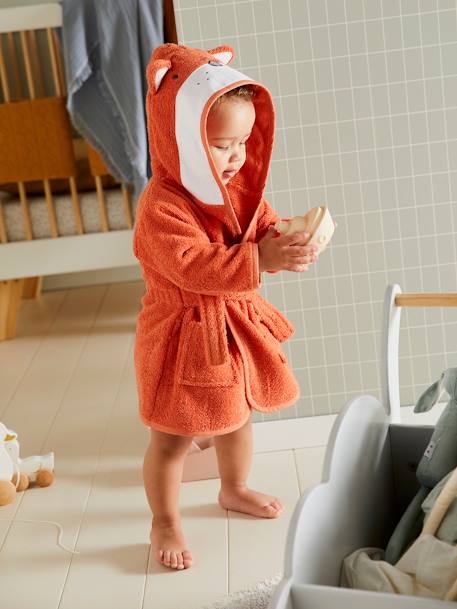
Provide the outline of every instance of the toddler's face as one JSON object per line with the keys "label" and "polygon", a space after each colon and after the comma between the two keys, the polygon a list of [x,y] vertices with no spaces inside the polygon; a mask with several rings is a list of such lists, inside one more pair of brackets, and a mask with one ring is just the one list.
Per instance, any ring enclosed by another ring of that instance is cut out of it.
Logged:
{"label": "toddler's face", "polygon": [[224,185],[240,170],[246,159],[246,150],[245,145],[255,121],[255,111],[254,104],[250,101],[233,98],[229,98],[221,101],[217,106],[210,109],[207,120],[207,135],[210,151],[217,171]]}

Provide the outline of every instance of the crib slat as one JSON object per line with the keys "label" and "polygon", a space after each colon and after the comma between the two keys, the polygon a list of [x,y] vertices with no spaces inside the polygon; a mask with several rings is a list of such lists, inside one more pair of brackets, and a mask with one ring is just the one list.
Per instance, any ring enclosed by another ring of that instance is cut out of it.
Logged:
{"label": "crib slat", "polygon": [[75,220],[75,223],[77,234],[84,234],[81,211],[80,206],[78,193],[75,178],[73,177],[69,177],[70,188],[72,199],[72,203]]}
{"label": "crib slat", "polygon": [[22,298],[27,299],[32,299],[37,298],[41,295],[43,279],[41,275],[36,277],[24,278],[24,283],[22,293]]}
{"label": "crib slat", "polygon": [[16,279],[14,280],[0,281],[0,340],[15,338],[16,326],[17,311],[20,304],[24,281],[23,279]]}
{"label": "crib slat", "polygon": [[3,35],[0,38],[0,76],[2,84],[2,89],[5,102],[10,102],[10,92],[8,80],[7,72],[4,59],[3,50]]}
{"label": "crib slat", "polygon": [[67,96],[67,91],[66,87],[64,66],[63,65],[62,52],[60,42],[57,36],[55,29],[52,29],[52,34],[55,51],[57,61],[57,65],[60,85],[61,91],[63,96]]}
{"label": "crib slat", "polygon": [[130,230],[133,226],[132,215],[131,210],[130,197],[128,189],[124,183],[122,182],[121,187],[123,198],[123,203],[125,215],[128,227]]}
{"label": "crib slat", "polygon": [[19,76],[19,70],[16,49],[14,36],[14,32],[8,32],[7,35],[8,46],[9,62],[12,67],[12,71],[14,84],[14,93],[15,97],[19,99],[24,97],[23,92],[22,84],[21,80]]}
{"label": "crib slat", "polygon": [[[6,68],[4,60],[3,49],[3,35],[0,35],[0,76],[2,84],[2,88],[4,99],[6,103],[10,102],[10,93],[7,74]],[[0,243],[7,243],[7,238],[6,227],[3,210],[3,205],[0,201]]]}
{"label": "crib slat", "polygon": [[59,237],[58,232],[54,203],[49,180],[45,179],[43,181],[46,199],[47,205],[49,222],[50,224],[51,234],[53,238]]}
{"label": "crib slat", "polygon": [[46,29],[47,34],[47,38],[49,51],[51,59],[52,68],[54,83],[55,88],[57,97],[62,95],[61,85],[58,70],[57,64],[56,49],[54,45],[53,35],[53,31],[50,27]]}
{"label": "crib slat", "polygon": [[100,176],[94,176],[94,180],[95,180],[98,199],[99,205],[100,216],[102,227],[103,232],[109,232],[108,217],[107,218],[106,200],[104,194],[101,178]]}
{"label": "crib slat", "polygon": [[20,198],[22,215],[23,216],[24,230],[27,240],[33,240],[33,234],[31,221],[26,193],[24,182],[18,182],[18,186]]}
{"label": "crib slat", "polygon": [[7,243],[7,238],[6,227],[3,210],[3,205],[1,201],[0,202],[0,243]]}
{"label": "crib slat", "polygon": [[29,97],[35,100],[36,94],[31,65],[29,49],[28,48],[28,43],[26,33],[26,31],[20,31],[20,37],[25,67],[29,92]]}
{"label": "crib slat", "polygon": [[403,307],[457,307],[457,293],[401,293],[395,297],[395,305]]}
{"label": "crib slat", "polygon": [[32,56],[32,63],[37,83],[38,95],[44,97],[45,95],[45,91],[42,71],[41,66],[40,59],[37,42],[36,34],[36,30],[31,30],[27,32],[29,36],[31,42]]}

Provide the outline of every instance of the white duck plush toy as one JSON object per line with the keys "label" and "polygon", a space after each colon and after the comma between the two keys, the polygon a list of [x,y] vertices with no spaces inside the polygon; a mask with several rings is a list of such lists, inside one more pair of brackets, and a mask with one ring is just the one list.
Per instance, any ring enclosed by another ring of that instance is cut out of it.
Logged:
{"label": "white duck plush toy", "polygon": [[38,486],[43,487],[50,486],[54,479],[54,454],[53,452],[40,456],[33,456],[22,459],[20,457],[20,446],[18,441],[16,432],[12,430],[7,430],[7,439],[5,443],[6,449],[10,456],[16,471],[20,471],[20,481],[17,490],[24,490],[29,486],[30,482],[35,482]]}
{"label": "white duck plush toy", "polygon": [[0,423],[0,506],[7,505],[13,501],[16,495],[16,486],[11,481],[15,472],[15,468],[11,457],[6,448],[6,443],[10,438],[8,430],[4,424]]}
{"label": "white duck plush toy", "polygon": [[25,490],[29,486],[30,482],[36,482],[37,485],[43,487],[51,485],[54,479],[54,452],[43,456],[34,456],[23,459],[19,458],[20,448],[16,433],[8,428],[0,421],[0,506],[4,506],[14,501],[17,491]]}

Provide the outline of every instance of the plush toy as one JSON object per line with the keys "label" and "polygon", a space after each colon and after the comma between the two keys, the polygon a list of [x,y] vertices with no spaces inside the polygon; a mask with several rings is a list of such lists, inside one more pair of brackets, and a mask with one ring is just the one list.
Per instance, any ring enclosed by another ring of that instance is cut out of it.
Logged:
{"label": "plush toy", "polygon": [[[457,544],[457,494],[456,494],[435,534],[437,538],[451,544]],[[431,491],[422,504],[422,509],[425,515],[424,518],[424,524],[426,523],[435,504],[442,490],[452,475],[454,470],[453,470],[438,483]]]}
{"label": "plush toy", "polygon": [[282,219],[275,225],[275,229],[282,234],[290,234],[297,231],[304,231],[309,232],[311,236],[307,243],[311,245],[316,245],[318,249],[317,252],[319,254],[326,248],[332,237],[335,229],[335,224],[326,205],[310,209],[304,216],[296,216],[290,219]]}
{"label": "plush toy", "polygon": [[422,412],[430,410],[439,400],[445,391],[450,398],[436,425],[429,443],[419,463],[416,474],[421,486],[416,495],[408,506],[389,541],[385,555],[385,560],[392,564],[396,563],[409,545],[421,531],[424,517],[422,510],[422,504],[429,493],[449,472],[457,467],[457,368],[450,368],[443,372],[439,380],[432,384],[420,397],[413,412]]}
{"label": "plush toy", "polygon": [[11,481],[14,474],[14,466],[10,455],[5,446],[6,442],[9,438],[8,429],[0,422],[0,506],[7,505],[13,501],[16,495],[16,486]]}
{"label": "plush toy", "polygon": [[[52,452],[42,456],[33,456],[22,459],[20,457],[20,448],[16,433],[12,430],[8,430],[7,439],[5,443],[5,447],[10,456],[12,461],[20,475],[19,485],[16,490],[25,490],[31,482],[36,484],[41,487],[46,487],[51,485],[54,480],[54,453]],[[17,477],[13,480],[17,485]]]}

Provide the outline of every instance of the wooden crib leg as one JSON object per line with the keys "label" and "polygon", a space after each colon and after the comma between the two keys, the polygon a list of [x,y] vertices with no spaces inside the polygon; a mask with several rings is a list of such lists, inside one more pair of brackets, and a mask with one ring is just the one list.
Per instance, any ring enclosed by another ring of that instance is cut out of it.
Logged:
{"label": "wooden crib leg", "polygon": [[17,313],[20,303],[24,283],[24,279],[15,279],[13,280],[0,281],[0,340],[4,340],[14,338],[16,334],[16,325]]}
{"label": "wooden crib leg", "polygon": [[43,276],[37,277],[25,278],[24,283],[22,298],[27,299],[38,298],[41,294],[42,288]]}

